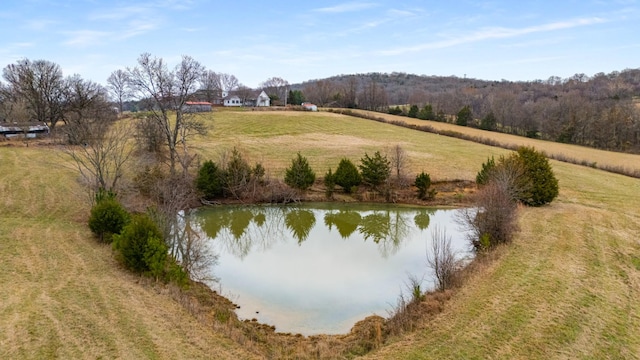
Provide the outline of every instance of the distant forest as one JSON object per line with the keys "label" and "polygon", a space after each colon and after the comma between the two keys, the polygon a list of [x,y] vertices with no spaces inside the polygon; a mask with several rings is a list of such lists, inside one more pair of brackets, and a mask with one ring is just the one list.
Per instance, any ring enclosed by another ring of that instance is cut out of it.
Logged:
{"label": "distant forest", "polygon": [[516,82],[510,81],[488,81],[468,78],[415,75],[403,73],[373,73],[350,75],[341,75],[292,85],[290,95],[292,99],[303,98],[320,106],[331,107],[357,108],[392,113],[430,120],[444,121],[496,131],[560,142],[618,151],[640,153],[640,69],[627,69],[619,72],[599,73],[591,77],[579,73],[569,78],[551,77],[546,80]]}

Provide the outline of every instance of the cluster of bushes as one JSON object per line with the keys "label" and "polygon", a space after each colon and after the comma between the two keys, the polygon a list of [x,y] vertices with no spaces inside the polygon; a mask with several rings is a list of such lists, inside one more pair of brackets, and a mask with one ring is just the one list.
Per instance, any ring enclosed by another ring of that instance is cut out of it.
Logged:
{"label": "cluster of bushes", "polygon": [[[345,158],[341,159],[335,171],[330,169],[325,173],[323,181],[326,191],[327,197],[331,197],[338,185],[345,193],[350,194],[357,192],[360,185],[364,185],[375,191],[388,195],[391,188],[391,178],[392,162],[377,150],[372,157],[366,153],[357,167],[351,160]],[[196,181],[196,186],[207,201],[231,195],[237,196],[239,192],[233,190],[255,180],[259,176],[264,176],[264,170],[259,164],[253,169],[240,157],[238,152],[234,150],[231,162],[227,163],[225,169],[220,167],[210,160],[204,162],[199,171]],[[284,183],[293,190],[307,190],[316,182],[316,174],[309,164],[307,158],[298,153],[285,172]],[[420,199],[430,199],[435,195],[435,191],[430,189],[431,183],[429,175],[423,172],[416,177],[414,184],[417,188],[417,194]]]}
{"label": "cluster of bushes", "polygon": [[411,105],[407,111],[405,107],[396,106],[388,108],[388,113],[394,115],[406,116],[412,118],[417,118],[423,120],[430,120],[442,122],[447,122],[446,117],[442,109],[436,112],[431,104],[427,104],[420,108],[416,105]]}
{"label": "cluster of bushes", "polygon": [[222,197],[244,198],[250,190],[256,190],[256,186],[264,183],[265,170],[261,163],[256,163],[252,168],[238,150],[234,148],[231,153],[230,157],[223,167],[219,166],[211,160],[205,161],[199,170],[196,179],[196,186],[206,200],[211,200]]}
{"label": "cluster of bushes", "polygon": [[168,253],[168,248],[165,242],[164,237],[157,224],[146,214],[131,214],[120,204],[114,193],[99,191],[96,197],[96,204],[92,207],[89,222],[89,228],[102,242],[111,244],[118,260],[126,267],[132,271],[164,281],[173,281],[181,285],[186,285],[188,277],[181,267]]}
{"label": "cluster of bushes", "polygon": [[480,188],[477,198],[477,210],[466,212],[466,221],[472,230],[472,243],[477,250],[486,250],[501,244],[510,243],[517,228],[517,221],[516,212],[518,203],[528,206],[541,206],[552,202],[557,196],[559,192],[558,182],[545,155],[530,147],[521,147],[514,153],[508,156],[501,156],[497,161],[493,158],[488,159],[482,166],[476,177],[476,182]]}

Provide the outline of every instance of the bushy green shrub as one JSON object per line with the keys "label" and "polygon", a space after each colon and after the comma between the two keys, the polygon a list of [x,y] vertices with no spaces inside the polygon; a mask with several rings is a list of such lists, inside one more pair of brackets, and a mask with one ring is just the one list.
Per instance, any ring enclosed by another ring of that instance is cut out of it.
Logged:
{"label": "bushy green shrub", "polygon": [[473,116],[471,108],[467,105],[462,108],[457,114],[456,120],[456,124],[462,126],[468,126],[469,123],[473,121]]}
{"label": "bushy green shrub", "polygon": [[209,160],[203,163],[198,172],[198,175],[196,179],[196,186],[199,191],[201,191],[205,199],[213,199],[221,196],[223,192],[223,173],[213,161]]}
{"label": "bushy green shrub", "polygon": [[341,186],[346,193],[352,193],[355,187],[361,184],[362,180],[361,175],[356,167],[353,162],[346,158],[343,158],[340,162],[333,176],[334,180],[337,185]]}
{"label": "bushy green shrub", "polygon": [[327,173],[326,173],[324,177],[325,193],[327,197],[328,198],[332,198],[335,190],[335,177],[331,169],[329,169]]}
{"label": "bushy green shrub", "polygon": [[433,120],[436,118],[436,114],[434,113],[433,108],[431,104],[426,104],[420,111],[418,114],[418,118],[424,120]]}
{"label": "bushy green shrub", "polygon": [[239,189],[243,188],[251,179],[251,168],[248,162],[244,159],[239,151],[235,147],[231,154],[231,158],[226,166],[225,173],[226,176],[225,181],[225,188],[232,193],[234,193]]}
{"label": "bushy green shrub", "polygon": [[[122,230],[120,234],[114,235],[113,248],[116,251],[117,257],[125,266],[135,272],[142,273],[149,272],[156,269],[160,266],[156,263],[161,261],[163,268],[166,258],[167,248],[162,240],[163,238],[162,234],[158,227],[147,214],[133,216],[131,220]],[[164,245],[165,258],[161,260],[161,256],[157,254]]]}
{"label": "bushy green shrub", "polygon": [[129,214],[119,202],[113,197],[108,196],[98,200],[100,201],[92,207],[90,217],[88,223],[89,227],[94,234],[98,236],[101,242],[111,243],[112,239],[112,235],[120,233],[123,228],[128,222],[130,218]]}
{"label": "bushy green shrub", "polygon": [[315,181],[316,176],[314,171],[310,167],[306,157],[303,157],[299,152],[296,158],[292,160],[292,164],[286,171],[284,180],[287,185],[293,188],[304,190],[308,189]]}
{"label": "bushy green shrub", "polygon": [[495,131],[497,128],[497,120],[493,112],[489,112],[486,116],[481,119],[480,124],[480,128],[484,130]]}
{"label": "bushy green shrub", "polygon": [[359,166],[363,182],[366,184],[376,188],[384,183],[389,179],[391,171],[391,164],[387,157],[380,154],[380,152],[376,151],[373,157],[369,157],[365,152],[365,156],[361,159],[361,163]]}
{"label": "bushy green shrub", "polygon": [[396,115],[401,115],[403,111],[402,110],[399,106],[394,106],[396,107],[390,107],[388,111],[389,114]]}
{"label": "bushy green shrub", "polygon": [[423,200],[432,199],[435,195],[435,189],[430,189],[431,183],[430,175],[424,172],[422,172],[417,175],[413,185],[417,187],[417,195],[419,199]]}
{"label": "bushy green shrub", "polygon": [[524,166],[525,175],[529,178],[532,186],[531,191],[531,197],[528,199],[523,199],[523,203],[530,206],[541,206],[554,200],[559,195],[559,187],[558,182],[546,156],[542,153],[537,151],[532,147],[520,147],[517,152]]}
{"label": "bushy green shrub", "polygon": [[488,159],[482,166],[476,177],[477,185],[486,185],[492,182],[498,182],[505,190],[513,200],[518,201],[529,206],[539,206],[552,202],[559,193],[558,182],[545,155],[531,147],[520,147],[516,154],[507,157],[501,156],[497,162],[492,158]]}
{"label": "bushy green shrub", "polygon": [[418,106],[416,105],[411,105],[408,113],[408,117],[412,118],[416,118],[418,114],[419,110]]}
{"label": "bushy green shrub", "polygon": [[494,157],[490,157],[492,158],[488,158],[486,162],[482,164],[481,170],[477,173],[476,178],[476,184],[480,186],[481,185],[486,185],[489,181],[492,170],[494,170],[496,166]]}

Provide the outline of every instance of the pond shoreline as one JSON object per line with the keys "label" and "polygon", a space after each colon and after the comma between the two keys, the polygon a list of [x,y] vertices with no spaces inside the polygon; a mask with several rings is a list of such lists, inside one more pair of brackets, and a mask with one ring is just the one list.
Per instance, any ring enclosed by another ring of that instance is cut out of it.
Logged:
{"label": "pond shoreline", "polygon": [[[322,334],[305,336],[300,334],[278,332],[275,326],[260,323],[255,319],[240,320],[235,310],[240,307],[203,282],[193,282],[188,289],[178,289],[171,285],[165,285],[163,291],[168,291],[171,296],[203,323],[226,334],[233,340],[248,347],[257,354],[271,358],[308,356],[308,354],[323,354],[315,357],[343,357],[347,355],[362,355],[381,346],[392,335],[397,335],[396,330],[390,329],[390,320],[377,315],[369,316],[355,323],[347,334],[331,335]],[[403,206],[458,208],[472,205],[476,187],[475,182],[462,180],[432,182],[432,187],[437,193],[432,200],[421,200],[417,198],[415,188],[409,187],[394,190],[394,205]],[[339,203],[369,203],[380,204],[391,203],[382,196],[371,191],[361,190],[354,194],[334,193],[331,199],[326,197],[323,184],[316,182],[312,188],[300,194],[296,202]],[[422,322],[440,313],[456,290],[448,290],[444,292],[431,291],[426,293],[422,301],[410,304],[407,312],[411,319],[405,320],[414,323]],[[258,203],[225,198],[214,205],[260,205]]]}

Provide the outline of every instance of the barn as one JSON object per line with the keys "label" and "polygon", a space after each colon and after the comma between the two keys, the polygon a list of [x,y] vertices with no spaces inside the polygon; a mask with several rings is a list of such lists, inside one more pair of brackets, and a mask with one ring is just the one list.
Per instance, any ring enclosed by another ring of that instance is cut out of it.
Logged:
{"label": "barn", "polygon": [[190,102],[186,102],[184,106],[184,111],[189,113],[202,112],[208,112],[212,111],[212,104],[208,102],[198,102],[192,101]]}

